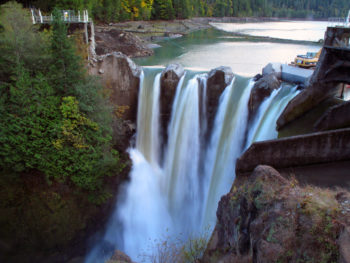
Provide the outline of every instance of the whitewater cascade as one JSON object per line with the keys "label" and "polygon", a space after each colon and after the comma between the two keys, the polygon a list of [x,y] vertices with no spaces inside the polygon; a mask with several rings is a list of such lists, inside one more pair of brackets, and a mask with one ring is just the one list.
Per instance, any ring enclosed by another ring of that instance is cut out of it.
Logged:
{"label": "whitewater cascade", "polygon": [[[221,95],[212,130],[207,136],[208,123],[206,110],[207,86],[207,74],[194,75],[189,72],[181,78],[177,87],[168,128],[168,141],[163,145],[159,145],[160,127],[160,82],[161,74],[148,69],[146,76],[147,82],[141,75],[137,122],[137,133],[135,147],[129,150],[133,165],[130,174],[130,182],[124,185],[102,241],[97,244],[88,256],[86,262],[103,262],[110,257],[116,247],[125,252],[135,261],[145,259],[142,255],[157,253],[155,245],[171,237],[185,241],[189,237],[194,238],[206,229],[214,227],[217,204],[221,196],[228,192],[234,180],[235,161],[251,143],[258,140],[276,138],[275,122],[284,107],[298,92],[295,87],[285,85],[280,89],[275,91],[261,105],[252,125],[248,128],[248,101],[254,81],[236,75]],[[152,85],[148,79],[148,75],[155,76]],[[247,143],[243,145],[247,133]],[[161,151],[165,156],[160,156]]]}

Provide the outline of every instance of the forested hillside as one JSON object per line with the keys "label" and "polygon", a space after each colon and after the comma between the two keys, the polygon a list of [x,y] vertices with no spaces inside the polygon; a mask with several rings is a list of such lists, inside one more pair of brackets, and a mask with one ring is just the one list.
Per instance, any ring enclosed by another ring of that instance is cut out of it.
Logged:
{"label": "forested hillside", "polygon": [[26,6],[34,6],[45,11],[50,11],[54,7],[77,10],[87,8],[93,14],[95,18],[101,21],[110,22],[130,20],[137,20],[186,18],[200,16],[213,16],[217,17],[226,16],[258,16],[271,17],[269,16],[296,18],[327,18],[333,16],[346,16],[347,12],[350,7],[348,0],[192,0],[94,0],[39,0],[29,1],[21,1]]}

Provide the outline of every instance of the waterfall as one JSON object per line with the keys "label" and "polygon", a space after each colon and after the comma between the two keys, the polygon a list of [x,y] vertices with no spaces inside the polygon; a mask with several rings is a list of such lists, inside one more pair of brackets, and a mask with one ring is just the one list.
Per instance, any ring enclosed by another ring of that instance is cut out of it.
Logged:
{"label": "waterfall", "polygon": [[248,132],[248,137],[247,142],[245,148],[246,149],[253,143],[257,141],[268,140],[276,138],[278,134],[276,128],[276,123],[278,118],[290,100],[294,98],[294,97],[301,91],[297,90],[297,86],[293,86],[282,84],[280,88],[273,91],[270,96],[265,99],[261,104],[256,115]]}
{"label": "waterfall", "polygon": [[[141,77],[137,121],[137,133],[135,147],[129,150],[132,166],[129,182],[122,187],[116,208],[108,224],[103,240],[96,245],[87,258],[86,263],[104,262],[116,248],[122,250],[135,261],[140,261],[139,256],[159,253],[155,243],[165,241],[168,236],[184,241],[198,235],[205,229],[214,227],[217,205],[221,196],[228,192],[235,178],[235,162],[248,145],[243,145],[245,133],[248,129],[248,144],[264,138],[276,138],[275,121],[290,99],[298,93],[297,88],[285,85],[275,91],[260,105],[253,124],[248,128],[248,101],[254,81],[236,75],[221,95],[212,130],[207,132],[207,114],[206,110],[207,90],[207,74],[194,75],[190,73],[181,78],[177,86],[168,127],[168,140],[163,146],[159,145],[160,129],[160,70],[146,70],[146,78]],[[161,147],[164,147],[164,156],[160,157]]]}
{"label": "waterfall", "polygon": [[[200,149],[200,135],[199,102],[199,82],[196,76],[188,82],[184,89],[179,86],[176,93],[172,111],[172,114],[168,131],[168,141],[164,167],[164,171],[165,191],[167,195],[170,212],[175,223],[174,227],[179,231],[187,233],[195,228],[198,216],[198,202],[200,202],[199,189],[198,173]],[[186,202],[186,206],[182,205]]]}
{"label": "waterfall", "polygon": [[143,154],[146,160],[154,166],[158,165],[159,159],[159,135],[160,137],[159,128],[159,105],[160,85],[160,81],[161,73],[158,73],[155,78],[153,88],[146,86],[142,85],[140,90],[139,97],[138,105],[137,122],[137,128],[136,149]]}
{"label": "waterfall", "polygon": [[251,90],[254,83],[252,80],[247,83],[240,81],[235,76],[230,85],[224,91],[220,98],[219,106],[214,123],[211,139],[207,150],[205,164],[205,205],[203,226],[212,229],[215,223],[215,213],[219,199],[223,194],[228,192],[234,180],[235,162],[242,152],[242,144],[248,119],[248,102]]}

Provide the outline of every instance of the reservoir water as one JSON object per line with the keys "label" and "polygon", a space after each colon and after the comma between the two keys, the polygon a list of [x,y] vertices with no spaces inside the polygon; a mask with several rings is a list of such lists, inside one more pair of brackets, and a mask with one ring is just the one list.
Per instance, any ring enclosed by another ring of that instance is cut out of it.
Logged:
{"label": "reservoir water", "polygon": [[[261,69],[267,64],[271,62],[290,63],[299,54],[306,54],[307,51],[316,52],[321,48],[321,44],[312,41],[317,41],[323,37],[327,24],[326,22],[292,22],[288,22],[248,23],[247,24],[225,23],[216,23],[214,28],[212,28],[191,33],[181,38],[171,39],[167,39],[157,43],[162,47],[155,49],[155,55],[151,57],[141,58],[135,59],[136,63],[143,66],[164,66],[170,63],[178,62],[187,68],[206,71],[223,65],[231,67],[234,73],[244,76],[253,76],[261,72]],[[277,38],[272,40],[259,38],[253,36],[267,36]],[[251,36],[246,37],[234,35],[235,31],[237,33],[243,33]]]}

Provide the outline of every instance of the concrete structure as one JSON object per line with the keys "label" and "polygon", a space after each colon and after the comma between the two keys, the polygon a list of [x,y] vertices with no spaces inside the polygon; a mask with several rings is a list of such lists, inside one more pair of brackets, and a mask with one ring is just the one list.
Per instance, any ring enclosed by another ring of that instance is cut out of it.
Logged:
{"label": "concrete structure", "polygon": [[316,68],[310,79],[309,86],[292,100],[289,103],[277,121],[277,128],[279,129],[302,115],[316,106],[321,102],[337,93],[339,86],[339,84],[344,83],[350,84],[350,33],[350,28],[328,27],[325,36],[325,43]]}
{"label": "concrete structure", "polygon": [[313,70],[309,69],[304,69],[299,67],[291,66],[282,63],[281,68],[282,66],[281,75],[281,80],[287,82],[298,84],[300,84],[307,85],[310,77],[311,77],[314,72]]}
{"label": "concrete structure", "polygon": [[[254,143],[237,161],[236,166],[236,177],[238,178],[251,173],[257,165],[269,165],[280,171],[287,168],[294,167],[298,167],[314,165],[321,165],[338,162],[350,162],[350,128],[310,134]],[[336,169],[333,165],[333,174],[336,175]]]}

